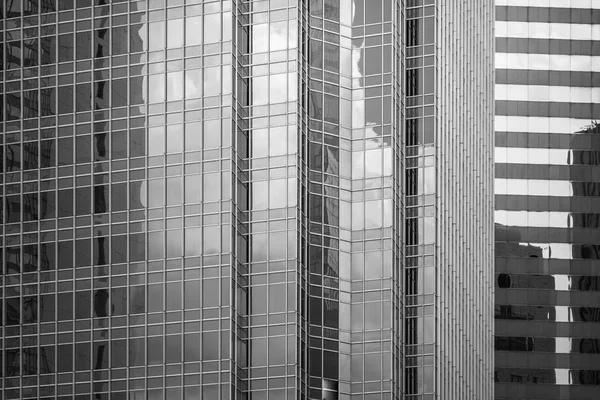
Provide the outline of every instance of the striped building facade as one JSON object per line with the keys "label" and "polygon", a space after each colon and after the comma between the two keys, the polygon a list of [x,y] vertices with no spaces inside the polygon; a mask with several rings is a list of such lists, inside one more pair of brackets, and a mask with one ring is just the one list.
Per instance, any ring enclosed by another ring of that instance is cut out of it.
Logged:
{"label": "striped building facade", "polygon": [[496,352],[495,385],[496,399],[594,399],[600,397],[600,221],[600,36],[600,2],[596,0],[499,0],[496,4],[496,181],[496,263],[495,348]]}

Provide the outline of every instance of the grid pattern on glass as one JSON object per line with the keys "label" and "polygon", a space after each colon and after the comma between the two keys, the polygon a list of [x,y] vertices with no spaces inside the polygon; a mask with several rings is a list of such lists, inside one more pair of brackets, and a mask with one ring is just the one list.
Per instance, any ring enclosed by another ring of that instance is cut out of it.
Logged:
{"label": "grid pattern on glass", "polygon": [[[439,16],[433,0],[305,0],[221,1],[179,0],[117,1],[2,1],[2,120],[2,253],[0,366],[3,398],[188,399],[346,399],[401,398],[405,392],[426,399],[434,397],[435,340],[417,341],[435,317],[435,289],[430,286],[436,270],[435,233],[437,201],[431,179],[437,177],[435,71],[439,68],[431,30]],[[404,270],[405,235],[409,257]],[[404,222],[405,204],[411,222]]]}
{"label": "grid pattern on glass", "polygon": [[303,266],[299,261],[299,233],[303,218],[298,209],[298,191],[300,171],[298,152],[298,122],[302,117],[297,103],[299,77],[298,20],[303,8],[294,1],[276,1],[250,2],[244,5],[242,30],[248,33],[248,45],[241,60],[241,67],[249,86],[248,102],[242,111],[247,119],[243,127],[249,143],[243,172],[249,192],[247,219],[249,251],[248,260],[248,306],[247,315],[248,331],[247,346],[249,350],[248,369],[248,397],[270,399],[296,399],[304,390],[301,386],[302,367],[299,363],[301,342],[302,316],[298,304]]}
{"label": "grid pattern on glass", "polygon": [[309,242],[308,247],[307,312],[307,354],[308,398],[337,398],[339,382],[339,307],[339,201],[339,151],[340,145],[339,116],[340,24],[340,3],[332,1],[312,1],[308,3],[309,23],[307,64],[308,72],[308,136],[307,144],[308,204],[307,209]]}
{"label": "grid pattern on glass", "polygon": [[[230,21],[229,2],[124,2],[17,2],[9,1],[3,23],[3,37],[10,37],[10,46],[5,46],[4,96],[10,103],[3,117],[7,139],[3,145],[4,209],[3,227],[4,293],[3,356],[4,398],[85,397],[110,398],[148,398],[197,398],[201,395],[229,397],[229,376],[218,371],[230,371],[230,331],[219,328],[232,326],[229,308],[230,269],[229,228],[231,112]],[[201,26],[208,26],[208,34],[200,32]]]}
{"label": "grid pattern on glass", "polygon": [[[91,393],[90,382],[102,397],[110,389],[106,381],[108,362],[115,367],[114,393],[118,398],[126,387],[127,370],[122,369],[126,356],[122,333],[128,317],[137,325],[145,307],[145,291],[137,274],[128,288],[127,275],[127,245],[131,247],[131,269],[138,273],[141,267],[135,263],[144,252],[144,233],[135,225],[128,231],[128,220],[139,221],[145,217],[139,213],[141,194],[133,189],[130,200],[133,205],[131,215],[124,212],[127,198],[127,168],[136,181],[145,177],[144,142],[140,130],[145,122],[137,106],[128,109],[127,92],[110,93],[109,79],[123,76],[123,57],[110,59],[111,47],[103,38],[110,29],[109,8],[84,4],[77,11],[65,1],[56,9],[53,2],[6,2],[3,33],[10,41],[10,46],[4,47],[5,95],[10,103],[3,117],[6,139],[3,168],[5,202],[3,258],[5,302],[4,307],[4,398],[37,398],[49,396]],[[130,61],[135,64],[140,62],[141,40],[132,32]],[[132,339],[130,357],[135,359],[145,352],[144,340]],[[114,262],[115,279],[112,284],[104,277],[105,263]],[[141,90],[131,90],[131,105],[141,104]],[[105,236],[112,233],[123,241],[117,245],[109,244]],[[120,5],[115,12],[127,12],[127,6]],[[112,193],[107,189],[110,182],[115,183]],[[141,18],[135,12],[131,21]],[[114,206],[109,208],[111,194]],[[95,363],[101,357],[105,362]]]}
{"label": "grid pattern on glass", "polygon": [[352,7],[340,9],[353,11],[352,15],[343,15],[340,29],[343,33],[340,45],[340,126],[340,233],[341,237],[340,256],[340,269],[340,302],[344,306],[346,318],[340,319],[340,332],[341,382],[352,397],[366,398],[380,392],[385,396],[399,396],[402,392],[393,370],[399,366],[394,358],[399,356],[393,345],[396,340],[393,321],[398,312],[391,307],[399,305],[392,300],[399,290],[399,276],[393,273],[396,257],[401,256],[393,250],[393,240],[401,226],[394,223],[392,206],[397,182],[394,178],[395,149],[402,146],[395,110],[400,106],[395,86],[400,78],[400,64],[393,62],[399,54],[395,46],[400,39],[402,3],[389,1],[374,2],[352,1]]}

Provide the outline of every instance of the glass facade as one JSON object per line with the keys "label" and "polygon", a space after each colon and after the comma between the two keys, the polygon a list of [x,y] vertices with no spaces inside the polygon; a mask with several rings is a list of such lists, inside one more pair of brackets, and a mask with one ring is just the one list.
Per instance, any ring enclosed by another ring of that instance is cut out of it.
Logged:
{"label": "glass facade", "polygon": [[596,398],[600,396],[600,271],[597,267],[600,256],[600,238],[597,233],[599,219],[594,211],[598,205],[598,157],[600,146],[600,127],[597,122],[600,111],[600,82],[598,54],[600,54],[599,5],[596,1],[558,1],[538,0],[527,3],[511,0],[497,1],[496,16],[496,139],[495,150],[496,172],[496,224],[495,385],[496,399],[557,399]]}
{"label": "glass facade", "polygon": [[492,398],[492,185],[493,1],[391,0],[119,0],[1,0],[0,43],[1,153],[0,399],[145,399],[336,400]]}

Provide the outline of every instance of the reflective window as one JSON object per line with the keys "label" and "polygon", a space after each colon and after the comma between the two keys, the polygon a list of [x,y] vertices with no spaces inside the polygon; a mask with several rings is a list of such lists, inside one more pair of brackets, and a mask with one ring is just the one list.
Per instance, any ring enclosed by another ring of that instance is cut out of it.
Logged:
{"label": "reflective window", "polygon": [[147,41],[150,51],[156,50],[160,50],[165,48],[165,21],[157,21],[155,22],[150,22],[148,25],[148,41]]}
{"label": "reflective window", "polygon": [[221,14],[208,14],[204,16],[204,43],[213,43],[218,42],[221,38]]}

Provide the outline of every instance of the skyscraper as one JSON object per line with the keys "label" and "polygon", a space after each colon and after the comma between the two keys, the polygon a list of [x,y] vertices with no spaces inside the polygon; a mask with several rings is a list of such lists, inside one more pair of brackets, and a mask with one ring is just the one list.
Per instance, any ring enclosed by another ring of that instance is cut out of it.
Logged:
{"label": "skyscraper", "polygon": [[598,267],[600,256],[600,239],[598,232],[600,128],[597,121],[600,113],[600,4],[595,1],[529,1],[499,0],[496,11],[496,211],[496,366],[495,371],[496,399],[591,399],[600,397],[600,271]]}
{"label": "skyscraper", "polygon": [[2,392],[4,399],[366,399],[488,399],[492,397],[493,135],[493,8],[491,0],[330,0],[208,1],[2,0],[2,178]]}

